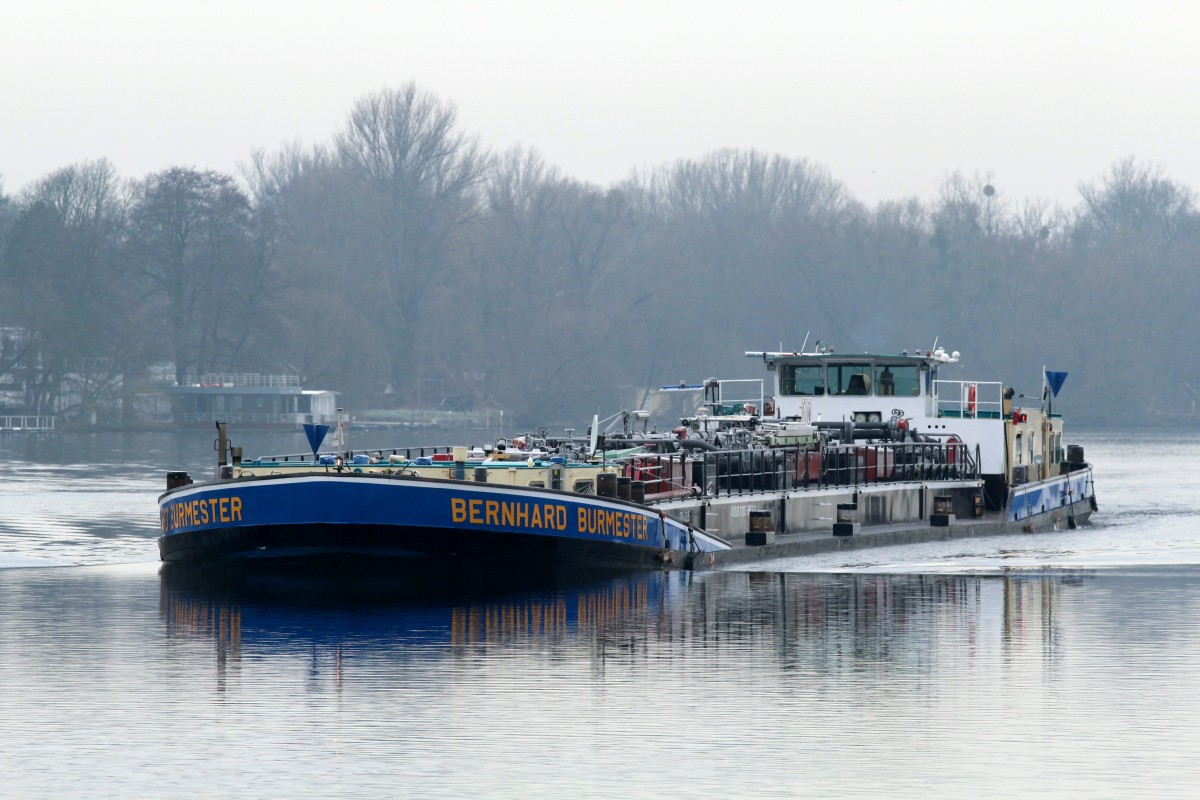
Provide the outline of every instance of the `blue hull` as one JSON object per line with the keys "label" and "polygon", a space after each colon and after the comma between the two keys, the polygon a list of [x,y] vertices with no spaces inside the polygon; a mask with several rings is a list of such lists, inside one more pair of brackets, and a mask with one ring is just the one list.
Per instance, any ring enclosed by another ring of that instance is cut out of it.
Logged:
{"label": "blue hull", "polygon": [[559,565],[570,562],[595,566],[674,565],[695,553],[728,549],[728,544],[646,507],[614,499],[544,489],[408,477],[317,473],[308,475],[270,476],[190,485],[171,490],[160,497],[160,555],[165,562],[206,562],[236,559],[301,559],[342,555],[426,560]]}
{"label": "blue hull", "polygon": [[1019,522],[1060,509],[1068,509],[1080,501],[1094,501],[1094,486],[1091,468],[1084,468],[1070,473],[1015,487],[1011,490],[1007,510],[1007,519],[1011,522]]}

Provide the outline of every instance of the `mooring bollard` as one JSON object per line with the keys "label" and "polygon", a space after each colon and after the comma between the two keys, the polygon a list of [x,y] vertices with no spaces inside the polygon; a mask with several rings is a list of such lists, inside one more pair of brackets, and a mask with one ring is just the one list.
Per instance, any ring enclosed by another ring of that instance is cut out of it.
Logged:
{"label": "mooring bollard", "polygon": [[833,536],[851,536],[859,532],[860,524],[858,520],[858,507],[856,503],[839,503],[837,507],[837,515],[833,530]]}
{"label": "mooring bollard", "polygon": [[596,475],[596,492],[598,496],[614,498],[617,496],[617,474],[610,472],[601,472]]}
{"label": "mooring bollard", "polygon": [[646,490],[644,481],[634,480],[630,484],[630,500],[636,503],[644,504],[645,500]]}
{"label": "mooring bollard", "polygon": [[934,527],[948,527],[954,522],[955,518],[953,511],[953,497],[948,495],[938,495],[934,497],[933,506],[933,511],[930,516],[930,524]]}
{"label": "mooring bollard", "polygon": [[616,483],[616,495],[618,499],[631,500],[631,478],[623,476],[618,476]]}
{"label": "mooring bollard", "polygon": [[175,488],[193,483],[192,479],[188,473],[184,471],[168,471],[166,477],[166,487],[168,491]]}
{"label": "mooring bollard", "polygon": [[453,474],[455,479],[460,480],[465,480],[466,474],[467,448],[463,446],[456,446],[452,448]]}
{"label": "mooring bollard", "polygon": [[750,510],[749,515],[749,528],[745,539],[747,546],[762,546],[773,543],[775,539],[775,534],[771,512],[763,510]]}
{"label": "mooring bollard", "polygon": [[474,470],[474,480],[477,482],[488,482],[488,470],[484,467],[476,467]]}

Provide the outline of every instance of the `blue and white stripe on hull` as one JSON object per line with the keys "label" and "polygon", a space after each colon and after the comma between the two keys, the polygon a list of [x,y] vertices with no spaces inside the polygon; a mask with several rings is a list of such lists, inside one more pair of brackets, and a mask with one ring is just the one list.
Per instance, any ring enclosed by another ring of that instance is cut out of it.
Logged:
{"label": "blue and white stripe on hull", "polygon": [[1068,508],[1079,501],[1088,501],[1094,498],[1094,490],[1091,467],[1043,480],[1017,486],[1011,489],[1007,511],[1007,519],[1011,522],[1017,522],[1061,508]]}
{"label": "blue and white stripe on hull", "polygon": [[160,551],[165,561],[195,558],[267,555],[290,547],[323,551],[386,551],[395,556],[440,555],[467,550],[478,553],[509,545],[553,541],[595,546],[580,550],[620,554],[621,547],[647,551],[710,552],[729,548],[727,543],[649,508],[620,500],[546,489],[408,477],[320,473],[311,475],[267,476],[184,486],[160,496]]}

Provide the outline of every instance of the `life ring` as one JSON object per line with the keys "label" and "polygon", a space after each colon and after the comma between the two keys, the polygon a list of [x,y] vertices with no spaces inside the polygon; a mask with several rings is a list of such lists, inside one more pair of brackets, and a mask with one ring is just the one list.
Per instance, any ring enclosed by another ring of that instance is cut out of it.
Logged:
{"label": "life ring", "polygon": [[967,405],[968,411],[971,416],[975,415],[977,406],[976,401],[976,384],[970,384],[968,388]]}

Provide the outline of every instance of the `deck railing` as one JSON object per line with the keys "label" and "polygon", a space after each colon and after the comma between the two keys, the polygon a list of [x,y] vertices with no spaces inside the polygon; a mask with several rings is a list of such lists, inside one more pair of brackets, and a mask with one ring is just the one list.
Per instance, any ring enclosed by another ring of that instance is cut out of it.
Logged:
{"label": "deck railing", "polygon": [[822,461],[820,470],[822,486],[855,486],[877,483],[892,483],[937,480],[967,480],[979,478],[978,453],[962,442],[912,443],[840,446],[821,450]]}
{"label": "deck railing", "polygon": [[[386,460],[391,456],[397,456],[408,462],[420,458],[453,453],[454,446],[446,446],[428,446],[401,448],[346,449],[337,451],[348,461],[352,461],[355,456],[376,456]],[[271,462],[312,461],[313,454],[311,452],[257,456],[256,460]],[[324,451],[321,455],[333,455],[332,451]]]}
{"label": "deck railing", "polygon": [[699,457],[682,454],[638,454],[621,460],[624,475],[634,480],[643,482],[647,501],[664,500],[685,495],[715,497],[800,489],[938,480],[978,479],[978,453],[961,442],[914,443],[828,446],[817,450],[780,448],[706,452]]}
{"label": "deck railing", "polygon": [[279,375],[252,373],[205,373],[203,374],[187,374],[184,385],[196,386],[231,387],[272,388],[300,387],[299,375]]}
{"label": "deck railing", "polygon": [[960,418],[1000,419],[1003,411],[1003,383],[996,382],[936,380],[934,384],[934,403],[937,416],[948,416]]}
{"label": "deck railing", "polygon": [[51,416],[7,415],[0,417],[0,431],[9,432],[52,432],[55,428],[55,417]]}
{"label": "deck railing", "polygon": [[[828,446],[817,450],[779,448],[705,452],[696,456],[682,452],[658,454],[647,452],[610,461],[625,477],[641,483],[647,503],[688,496],[717,497],[776,491],[942,480],[967,480],[979,478],[978,452],[959,442],[929,443],[914,443]],[[341,451],[349,462],[357,455],[388,457],[399,456],[406,461],[452,453],[452,445]],[[282,462],[311,460],[312,453],[259,456],[262,461]]]}

